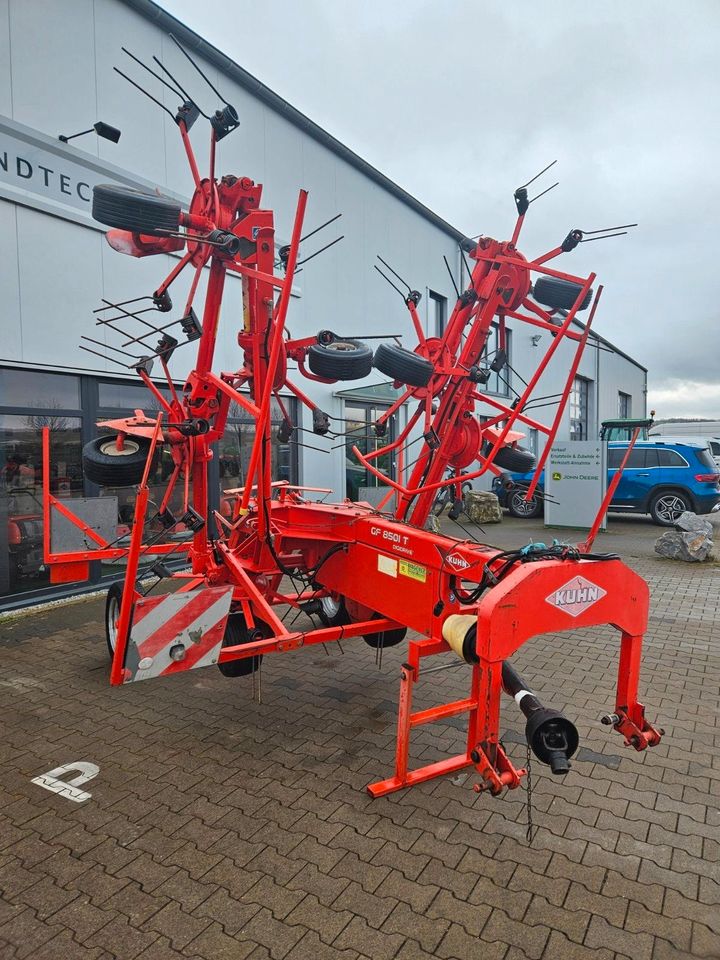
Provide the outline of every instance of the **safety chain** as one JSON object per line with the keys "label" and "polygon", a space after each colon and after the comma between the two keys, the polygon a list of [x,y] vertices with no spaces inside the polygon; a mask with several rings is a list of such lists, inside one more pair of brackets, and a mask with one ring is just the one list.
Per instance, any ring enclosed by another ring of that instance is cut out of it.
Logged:
{"label": "safety chain", "polygon": [[526,777],[526,783],[527,795],[526,799],[527,819],[527,825],[526,838],[529,845],[532,844],[534,833],[532,799],[532,771],[531,750],[529,742],[527,746],[526,768],[527,772]]}

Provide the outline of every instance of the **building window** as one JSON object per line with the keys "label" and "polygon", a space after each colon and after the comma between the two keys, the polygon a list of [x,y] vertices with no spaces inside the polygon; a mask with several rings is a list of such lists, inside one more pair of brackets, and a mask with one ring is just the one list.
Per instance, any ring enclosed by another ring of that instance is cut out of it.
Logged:
{"label": "building window", "polygon": [[[246,472],[256,432],[256,421],[234,401],[230,405],[228,417],[224,434],[218,445],[217,457],[221,497],[225,491],[243,486],[246,481]],[[295,460],[296,444],[279,441],[277,437],[278,429],[284,419],[282,410],[276,399],[272,398],[271,409],[272,480],[284,480],[292,483],[297,481],[297,474]],[[294,399],[283,398],[283,402],[293,423],[296,423],[296,403]],[[225,511],[227,507],[223,500],[220,511]]]}
{"label": "building window", "polygon": [[4,368],[0,372],[0,406],[18,408],[38,408],[49,411],[64,409],[78,410],[80,406],[80,378],[76,376],[35,371]]}
{"label": "building window", "polygon": [[619,390],[618,395],[618,416],[622,419],[629,419],[632,415],[632,396]]}
{"label": "building window", "polygon": [[444,333],[447,321],[447,298],[431,290],[429,291],[430,317],[430,327],[434,332],[434,336],[441,337]]}
{"label": "building window", "polygon": [[[121,381],[99,381],[98,386],[98,405],[100,409],[107,408],[115,410],[122,410],[126,412],[137,408],[142,409],[150,416],[159,412],[161,408],[156,398],[143,383],[129,383]],[[172,401],[172,394],[168,387],[155,384],[160,392],[168,401]]]}
{"label": "building window", "polygon": [[[124,418],[136,409],[142,409],[148,417],[155,418],[161,409],[160,403],[144,384],[119,381],[94,381],[93,386],[97,388],[97,411],[91,422],[95,435],[115,435],[111,429],[95,427],[95,420],[111,420]],[[169,445],[158,444],[153,466],[148,477],[150,502],[147,524],[147,532],[150,537],[161,537],[163,528],[158,519],[152,519],[164,498],[168,482],[174,470],[174,464]],[[132,486],[107,486],[97,487],[93,484],[88,484],[93,496],[117,498],[117,533],[120,547],[128,545],[135,511],[136,488]],[[185,486],[184,478],[179,476],[166,507],[179,522],[167,531],[165,539],[181,543],[191,538],[191,531],[178,519],[184,514]],[[100,576],[116,576],[123,572],[127,560],[123,557],[113,560],[100,562]],[[168,387],[155,384],[166,400],[172,401],[172,394]],[[192,506],[192,481],[189,477],[188,484],[189,502]]]}
{"label": "building window", "polygon": [[[224,496],[225,491],[243,486],[246,481],[246,472],[256,431],[256,421],[235,402],[231,402],[224,435],[215,446],[209,472],[209,508],[218,509],[222,515],[231,516],[232,499]],[[144,385],[118,382],[108,383],[100,382],[99,387],[100,419],[113,419],[126,415],[129,410],[139,407],[150,416],[157,414],[160,404]],[[271,437],[273,465],[272,480],[284,479],[293,482],[296,477],[291,445],[277,441],[277,429],[283,418],[278,402],[272,398]],[[160,504],[175,466],[168,445],[162,445],[149,478],[150,499],[153,504]],[[116,496],[118,500],[118,532],[129,534],[134,512],[135,488],[115,488],[105,487],[100,490],[100,496]],[[180,476],[176,482],[168,504],[169,511],[178,519],[184,514],[186,494],[190,505],[193,501],[192,477],[188,478],[187,495],[184,476]],[[190,539],[192,532],[180,520],[165,538],[179,543]],[[123,559],[112,564],[103,564],[102,573],[121,572]],[[149,525],[150,535],[157,535],[162,531],[158,520]],[[295,400],[285,400],[290,417],[294,418]],[[172,398],[168,387],[158,387],[167,400]]]}
{"label": "building window", "polygon": [[42,428],[50,428],[51,464],[50,490],[59,499],[69,499],[83,496],[83,484],[81,460],[82,426],[79,377],[0,368],[0,598],[11,599],[13,595],[46,589],[49,585],[49,573],[43,562],[42,453]]}
{"label": "building window", "polygon": [[[124,417],[139,407],[152,417],[160,407],[154,396],[141,383],[0,367],[0,606],[17,603],[21,596],[35,598],[72,591],[73,585],[53,587],[43,562],[42,451],[42,427],[50,427],[51,493],[59,499],[102,496],[118,498],[117,535],[119,545],[127,545],[134,512],[135,490],[131,487],[99,487],[82,477],[82,446],[105,431],[96,427],[96,421]],[[223,490],[243,485],[255,424],[240,408],[232,406],[226,432],[209,466],[210,508],[224,508]],[[297,445],[277,441],[277,428],[283,418],[280,406],[273,400],[272,419],[273,479],[297,480]],[[152,511],[160,504],[174,466],[168,447],[162,444],[149,478]],[[99,583],[103,576],[119,576],[125,563],[123,558],[116,562],[91,562],[91,583]],[[179,478],[168,506],[178,519],[183,513],[185,494],[185,478]],[[182,542],[192,534],[180,522],[164,537]],[[283,401],[290,417],[295,419],[296,401],[292,398]],[[167,385],[155,384],[166,399],[172,397]],[[150,521],[148,530],[151,537],[161,532],[155,522]]]}
{"label": "building window", "polygon": [[[479,387],[481,391],[508,397],[510,393],[511,373],[510,369],[511,359],[511,331],[506,329],[505,338],[506,342],[507,364],[498,372],[491,371],[490,378],[486,384]],[[499,328],[497,324],[493,323],[488,335],[487,341],[480,358],[482,366],[490,366],[496,357],[499,347]]]}
{"label": "building window", "polygon": [[573,383],[569,399],[570,423],[570,440],[583,440],[588,439],[588,430],[590,381],[585,378],[576,376]]}
{"label": "building window", "polygon": [[[373,432],[373,425],[389,406],[385,405],[353,400],[345,403],[346,433],[345,466],[346,482],[346,496],[352,501],[367,500],[373,503],[378,502],[388,491],[387,486],[383,484],[358,461],[352,449],[355,445],[364,455],[393,442],[395,416],[390,419],[386,436],[378,439]],[[372,461],[373,465],[383,473],[395,479],[395,462],[391,454],[384,454]]]}

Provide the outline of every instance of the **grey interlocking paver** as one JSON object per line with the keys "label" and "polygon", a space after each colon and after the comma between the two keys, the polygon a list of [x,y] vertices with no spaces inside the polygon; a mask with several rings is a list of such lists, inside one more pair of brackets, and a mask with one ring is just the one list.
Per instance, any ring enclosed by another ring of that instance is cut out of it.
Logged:
{"label": "grey interlocking paver", "polygon": [[[672,564],[650,554],[656,528],[621,517],[602,538],[602,549],[618,549],[650,583],[653,602],[643,661],[642,699],[668,733],[657,750],[632,755],[596,721],[612,704],[619,641],[610,627],[536,638],[515,656],[518,668],[546,702],[564,709],[577,722],[583,749],[562,781],[534,766],[535,839],[527,846],[525,790],[496,799],[472,793],[473,775],[434,781],[374,802],[362,788],[392,770],[399,666],[404,648],[385,650],[382,673],[360,639],[336,649],[265,658],[262,704],[251,701],[251,682],[227,680],[211,670],[117,690],[107,686],[100,600],[91,600],[0,623],[0,722],[4,731],[0,762],[0,957],[140,960],[304,960],[418,960],[428,957],[656,960],[720,955],[720,566]],[[76,758],[100,765],[88,802],[77,806],[30,783],[33,776]],[[416,731],[414,758],[434,758],[463,749],[462,723],[452,720]],[[442,673],[417,688],[417,709],[465,695],[465,679],[459,670]],[[524,763],[523,720],[507,701],[502,715],[504,742],[516,763]],[[506,523],[492,531],[493,543],[542,538],[542,526]]]}

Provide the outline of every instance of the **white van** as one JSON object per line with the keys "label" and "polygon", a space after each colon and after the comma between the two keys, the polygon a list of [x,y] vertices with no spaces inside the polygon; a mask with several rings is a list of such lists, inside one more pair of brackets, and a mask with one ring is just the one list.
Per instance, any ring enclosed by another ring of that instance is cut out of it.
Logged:
{"label": "white van", "polygon": [[720,467],[720,437],[694,436],[678,436],[655,433],[650,434],[649,439],[665,441],[671,443],[685,443],[690,442],[705,443],[715,463]]}

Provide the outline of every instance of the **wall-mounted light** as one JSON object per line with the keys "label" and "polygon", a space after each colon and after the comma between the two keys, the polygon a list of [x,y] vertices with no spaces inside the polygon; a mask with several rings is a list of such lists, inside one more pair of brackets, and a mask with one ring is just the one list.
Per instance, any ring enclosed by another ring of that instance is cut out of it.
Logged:
{"label": "wall-mounted light", "polygon": [[100,137],[116,143],[120,140],[121,132],[119,129],[112,126],[101,121],[97,121],[91,128],[70,136],[59,135],[59,141],[66,143],[72,139],[95,131]]}
{"label": "wall-mounted light", "polygon": [[531,335],[530,339],[533,347],[537,347],[538,344],[541,339],[542,335],[540,334],[534,334],[536,335]]}

